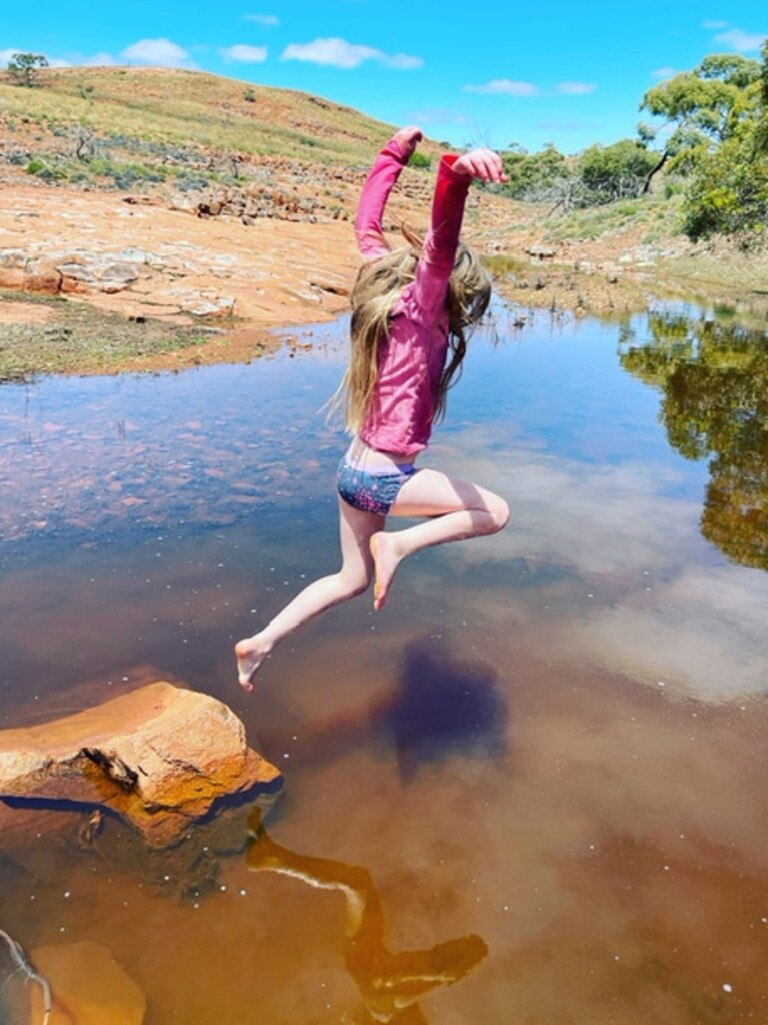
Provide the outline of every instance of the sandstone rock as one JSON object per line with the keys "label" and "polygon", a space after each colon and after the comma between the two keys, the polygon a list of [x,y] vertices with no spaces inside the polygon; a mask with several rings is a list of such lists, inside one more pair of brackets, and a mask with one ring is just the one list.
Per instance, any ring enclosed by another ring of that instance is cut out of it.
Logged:
{"label": "sandstone rock", "polygon": [[0,267],[0,288],[12,290],[22,289],[25,277],[25,271],[21,268],[12,268]]}
{"label": "sandstone rock", "polygon": [[[120,966],[107,948],[91,940],[69,944],[43,946],[32,950],[30,959],[36,971],[47,980],[51,988],[53,1011],[49,1020],[52,1025],[142,1025],[146,1011],[146,1000],[142,991]],[[30,986],[30,1022],[43,1022],[42,1003],[40,986]]]}
{"label": "sandstone rock", "polygon": [[203,299],[193,302],[187,305],[182,305],[182,309],[195,316],[204,317],[229,317],[234,316],[235,300],[225,297],[217,297],[213,300]]}
{"label": "sandstone rock", "polygon": [[66,283],[70,280],[87,285],[97,290],[113,293],[130,287],[140,276],[137,267],[144,263],[143,253],[137,260],[120,259],[121,253],[116,257],[109,254],[100,255],[92,254],[85,254],[78,259],[57,263],[56,268]]}
{"label": "sandstone rock", "polygon": [[350,296],[349,288],[343,284],[325,279],[311,279],[309,282],[310,287],[319,289],[326,292],[344,297]]}
{"label": "sandstone rock", "polygon": [[246,745],[243,724],[226,705],[209,696],[159,681],[77,714],[37,726],[0,731],[0,797],[68,801],[111,809],[137,828],[151,847],[165,847],[178,841],[190,822],[206,814],[217,799],[276,781],[279,771]]}
{"label": "sandstone rock", "polygon": [[24,291],[53,295],[57,295],[61,290],[63,276],[57,268],[49,264],[41,263],[33,270],[27,269],[22,280],[22,287]]}
{"label": "sandstone rock", "polygon": [[172,296],[182,311],[199,317],[230,317],[235,315],[235,299],[231,297],[221,296],[214,292],[207,290],[197,291],[179,288],[167,290],[166,295]]}
{"label": "sandstone rock", "polygon": [[0,251],[0,267],[9,268],[25,268],[27,264],[28,260],[26,253],[22,250],[18,249],[7,249]]}

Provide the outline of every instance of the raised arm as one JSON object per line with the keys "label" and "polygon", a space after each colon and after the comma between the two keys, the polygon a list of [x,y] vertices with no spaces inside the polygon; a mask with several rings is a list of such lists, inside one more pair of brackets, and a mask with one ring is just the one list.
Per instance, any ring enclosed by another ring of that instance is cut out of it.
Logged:
{"label": "raised arm", "polygon": [[359,203],[355,224],[355,232],[360,252],[364,259],[372,260],[390,251],[384,239],[382,227],[382,217],[388,197],[400,174],[422,137],[421,130],[416,126],[408,126],[399,131],[380,151],[364,185]]}
{"label": "raised arm", "polygon": [[424,242],[414,285],[414,296],[418,305],[430,317],[442,308],[445,298],[449,279],[453,269],[461,228],[467,193],[473,178],[499,183],[507,180],[498,154],[488,149],[476,149],[460,156],[449,154],[443,156],[439,164],[432,209],[431,227]]}

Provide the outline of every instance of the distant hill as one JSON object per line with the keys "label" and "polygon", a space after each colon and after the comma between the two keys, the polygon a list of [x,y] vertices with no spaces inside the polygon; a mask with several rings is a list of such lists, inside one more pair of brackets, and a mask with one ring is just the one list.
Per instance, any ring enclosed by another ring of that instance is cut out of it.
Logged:
{"label": "distant hill", "polygon": [[79,127],[148,156],[159,156],[163,150],[225,151],[244,155],[277,156],[346,166],[366,163],[392,128],[353,109],[298,91],[267,87],[205,73],[176,69],[108,67],[47,69],[39,74],[39,85],[29,88],[13,84],[7,74],[0,77],[0,122],[7,147],[16,133],[39,144],[45,140],[34,137],[42,132],[61,139]]}

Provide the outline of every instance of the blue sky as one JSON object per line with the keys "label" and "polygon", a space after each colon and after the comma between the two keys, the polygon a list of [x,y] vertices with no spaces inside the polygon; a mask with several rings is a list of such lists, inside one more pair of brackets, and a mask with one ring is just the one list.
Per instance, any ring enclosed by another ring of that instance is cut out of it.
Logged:
{"label": "blue sky", "polygon": [[768,5],[758,0],[610,0],[549,0],[545,3],[490,0],[478,7],[416,0],[224,0],[204,5],[188,0],[131,0],[130,4],[34,1],[6,10],[0,22],[0,61],[16,50],[44,53],[52,63],[84,64],[111,63],[189,67],[259,84],[302,90],[337,101],[393,124],[419,123],[430,137],[453,144],[504,147],[514,141],[534,150],[550,140],[569,153],[595,142],[609,143],[634,133],[642,93],[667,75],[692,67],[710,52],[730,52],[754,58],[768,29]]}

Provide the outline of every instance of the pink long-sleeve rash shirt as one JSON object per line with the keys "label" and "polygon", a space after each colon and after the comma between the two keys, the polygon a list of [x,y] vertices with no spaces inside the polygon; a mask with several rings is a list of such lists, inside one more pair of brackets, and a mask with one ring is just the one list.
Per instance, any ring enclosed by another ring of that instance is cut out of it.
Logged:
{"label": "pink long-sleeve rash shirt", "polygon": [[[440,161],[432,209],[431,227],[425,240],[413,283],[405,287],[390,316],[388,336],[379,342],[377,384],[374,398],[359,436],[370,448],[411,458],[427,447],[434,417],[438,386],[446,361],[448,349],[448,316],[445,303],[449,279],[453,269],[470,177],[452,171],[457,155],[444,155]],[[389,252],[383,238],[381,222],[386,201],[408,157],[393,139],[380,151],[363,189],[355,226],[360,251],[365,259],[372,260]]]}

